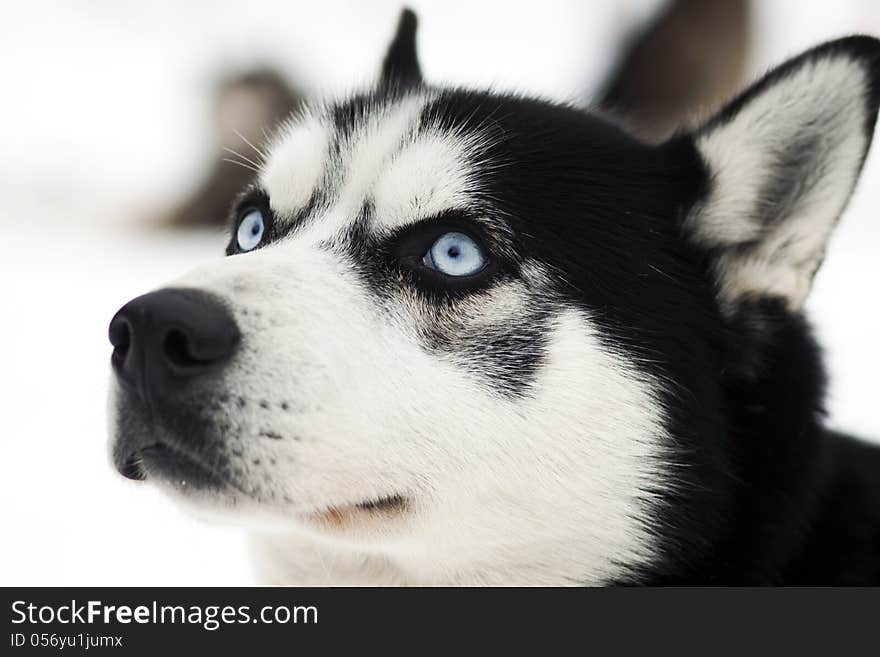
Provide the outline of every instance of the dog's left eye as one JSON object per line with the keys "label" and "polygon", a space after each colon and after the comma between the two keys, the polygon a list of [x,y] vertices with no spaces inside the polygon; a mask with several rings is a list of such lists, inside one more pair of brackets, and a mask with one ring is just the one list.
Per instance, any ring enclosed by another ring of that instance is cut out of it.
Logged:
{"label": "dog's left eye", "polygon": [[240,250],[245,251],[249,251],[255,248],[259,244],[262,239],[264,231],[264,222],[262,214],[259,210],[253,209],[248,212],[240,222],[237,232],[237,243]]}
{"label": "dog's left eye", "polygon": [[486,258],[482,250],[475,240],[462,232],[449,232],[440,236],[433,244],[423,258],[422,264],[449,276],[458,277],[470,276],[478,273],[486,267]]}

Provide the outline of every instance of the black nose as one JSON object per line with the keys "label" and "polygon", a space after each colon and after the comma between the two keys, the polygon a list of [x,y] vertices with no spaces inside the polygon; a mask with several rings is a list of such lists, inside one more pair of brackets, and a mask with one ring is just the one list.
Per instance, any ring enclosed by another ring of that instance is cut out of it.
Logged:
{"label": "black nose", "polygon": [[135,298],[121,308],[110,322],[109,337],[114,349],[110,361],[120,381],[147,401],[168,396],[174,393],[182,383],[222,366],[232,355],[240,339],[240,333],[231,315],[219,299],[205,292],[188,289],[164,289]]}

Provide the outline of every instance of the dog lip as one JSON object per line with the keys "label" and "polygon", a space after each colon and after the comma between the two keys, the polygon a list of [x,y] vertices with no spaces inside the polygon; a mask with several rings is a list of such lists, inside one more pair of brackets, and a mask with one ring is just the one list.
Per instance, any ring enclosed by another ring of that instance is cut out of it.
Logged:
{"label": "dog lip", "polygon": [[407,499],[400,495],[389,495],[357,503],[355,506],[359,509],[367,511],[382,511],[405,510],[407,503]]}
{"label": "dog lip", "polygon": [[164,442],[156,442],[141,448],[129,456],[122,464],[119,470],[122,475],[134,480],[144,480],[155,477],[166,480],[170,483],[197,488],[219,488],[228,483],[225,477],[214,468],[208,466],[200,459]]}
{"label": "dog lip", "polygon": [[328,506],[320,510],[314,511],[307,515],[308,519],[316,521],[325,526],[340,527],[344,525],[349,521],[361,517],[373,517],[389,519],[404,514],[410,509],[411,503],[408,497],[398,494],[391,494],[354,503],[337,504]]}
{"label": "dog lip", "polygon": [[129,455],[126,459],[118,468],[119,473],[125,478],[136,481],[146,481],[146,474],[143,469],[141,451]]}

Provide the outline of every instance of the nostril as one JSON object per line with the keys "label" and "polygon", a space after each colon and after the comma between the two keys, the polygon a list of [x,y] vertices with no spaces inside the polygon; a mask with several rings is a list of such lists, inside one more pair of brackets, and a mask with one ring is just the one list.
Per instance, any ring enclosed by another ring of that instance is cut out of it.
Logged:
{"label": "nostril", "polygon": [[182,330],[176,329],[171,329],[166,335],[162,345],[163,352],[170,364],[185,369],[205,364],[195,357],[192,352],[192,346],[189,338]]}
{"label": "nostril", "polygon": [[199,346],[186,331],[174,328],[168,331],[162,343],[162,350],[168,363],[180,371],[188,371],[210,365],[219,359],[208,353],[199,353]]}
{"label": "nostril", "polygon": [[112,364],[117,367],[122,367],[131,345],[131,328],[127,320],[121,317],[117,317],[111,324],[109,330],[109,340],[114,348],[112,353],[111,360]]}

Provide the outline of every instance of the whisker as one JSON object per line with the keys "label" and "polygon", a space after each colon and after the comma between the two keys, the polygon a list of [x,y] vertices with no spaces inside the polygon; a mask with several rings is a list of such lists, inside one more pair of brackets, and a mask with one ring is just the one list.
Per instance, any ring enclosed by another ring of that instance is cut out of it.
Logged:
{"label": "whisker", "polygon": [[230,158],[221,158],[222,161],[231,163],[237,165],[254,172],[255,173],[260,173],[259,169],[258,169],[243,162]]}
{"label": "whisker", "polygon": [[238,152],[233,149],[224,146],[223,149],[225,151],[240,158],[246,162],[259,169],[261,165],[244,155]]}
{"label": "whisker", "polygon": [[261,163],[265,163],[266,159],[265,153],[242,134],[238,130],[233,128],[233,132],[259,155]]}

